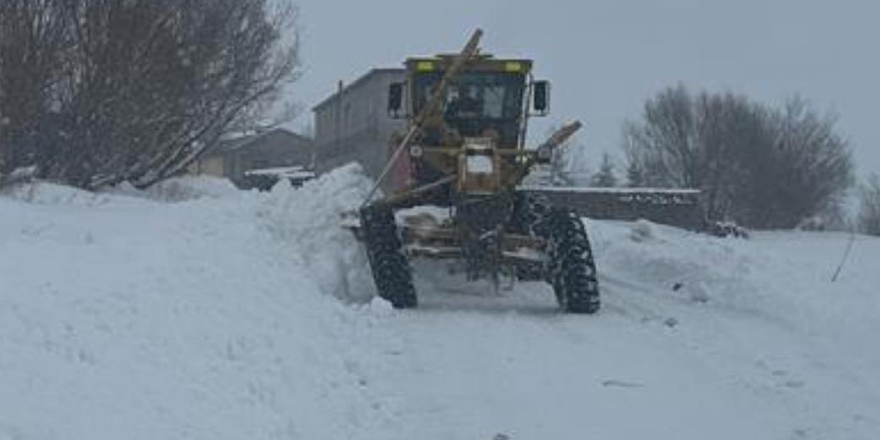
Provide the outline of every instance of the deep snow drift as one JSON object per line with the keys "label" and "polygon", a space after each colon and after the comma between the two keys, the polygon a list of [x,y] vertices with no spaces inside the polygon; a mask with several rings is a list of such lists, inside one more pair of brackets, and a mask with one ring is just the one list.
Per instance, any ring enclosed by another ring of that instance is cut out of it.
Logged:
{"label": "deep snow drift", "polygon": [[373,289],[363,253],[351,236],[336,224],[340,213],[358,204],[370,183],[348,166],[296,190],[279,185],[272,193],[241,192],[210,178],[171,181],[147,193],[125,188],[97,195],[48,184],[31,185],[0,197],[0,439],[463,439],[490,439],[501,433],[514,439],[653,438],[702,439],[880,439],[880,355],[874,335],[880,327],[880,239],[859,236],[838,282],[829,281],[849,237],[831,233],[758,233],[750,240],[720,240],[647,223],[587,222],[597,256],[605,308],[596,316],[570,316],[557,313],[550,288],[538,283],[521,283],[496,295],[486,286],[449,278],[441,264],[418,264],[421,309],[399,312],[372,298]]}

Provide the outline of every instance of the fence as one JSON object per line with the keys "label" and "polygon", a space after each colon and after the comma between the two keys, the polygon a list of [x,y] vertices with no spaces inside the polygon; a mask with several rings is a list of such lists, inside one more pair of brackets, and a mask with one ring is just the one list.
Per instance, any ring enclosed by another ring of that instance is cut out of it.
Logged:
{"label": "fence", "polygon": [[544,195],[552,205],[574,208],[582,216],[597,219],[628,220],[646,219],[655,222],[697,231],[704,226],[704,215],[700,190],[686,189],[624,188],[581,188],[559,187],[526,187],[522,189],[528,192]]}

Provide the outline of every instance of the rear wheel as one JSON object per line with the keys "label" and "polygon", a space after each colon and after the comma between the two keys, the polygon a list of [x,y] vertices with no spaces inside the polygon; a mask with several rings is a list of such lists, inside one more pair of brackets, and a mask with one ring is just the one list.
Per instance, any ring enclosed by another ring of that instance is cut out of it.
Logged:
{"label": "rear wheel", "polygon": [[548,269],[548,276],[560,305],[565,312],[593,314],[600,308],[600,301],[596,270],[591,247],[584,225],[576,212],[570,209],[552,208],[549,213],[544,224],[549,240],[549,248],[550,263]]}
{"label": "rear wheel", "polygon": [[417,299],[412,279],[412,274],[409,262],[405,254],[402,240],[394,218],[393,212],[390,207],[380,204],[361,209],[361,222],[363,235],[375,285],[380,297],[390,302],[394,308],[413,308],[417,306]]}

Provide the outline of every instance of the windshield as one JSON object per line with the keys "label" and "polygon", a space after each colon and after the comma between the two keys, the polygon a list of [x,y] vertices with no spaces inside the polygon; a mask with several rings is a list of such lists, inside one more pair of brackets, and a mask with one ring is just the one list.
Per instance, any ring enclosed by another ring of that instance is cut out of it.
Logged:
{"label": "windshield", "polygon": [[[459,130],[463,136],[480,136],[485,129],[491,128],[498,132],[506,143],[515,142],[519,120],[522,109],[522,97],[525,80],[522,74],[495,72],[474,72],[461,74],[456,81],[447,86],[440,108],[446,122],[452,127]],[[442,76],[442,71],[417,75],[415,79],[415,113],[420,112],[436,88]]]}
{"label": "windshield", "polygon": [[[506,73],[464,73],[458,79],[447,87],[441,106],[444,115],[450,118],[465,118],[514,119],[518,118],[521,111],[522,96],[524,81],[522,75]],[[416,76],[416,112],[420,111],[436,88],[442,76],[442,72],[434,72]]]}

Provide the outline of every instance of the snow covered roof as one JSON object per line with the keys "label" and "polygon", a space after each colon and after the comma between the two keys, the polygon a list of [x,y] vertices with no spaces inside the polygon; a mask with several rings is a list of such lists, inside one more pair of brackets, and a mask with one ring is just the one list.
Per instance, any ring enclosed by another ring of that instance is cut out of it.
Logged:
{"label": "snow covered roof", "polygon": [[280,167],[259,169],[249,170],[244,172],[244,176],[267,176],[292,179],[310,179],[315,177],[317,175],[313,171],[309,171],[300,166],[295,166],[291,167]]}
{"label": "snow covered roof", "polygon": [[256,141],[272,136],[285,136],[298,141],[304,144],[310,144],[313,140],[282,128],[276,128],[260,132],[234,133],[227,135],[211,148],[210,153],[224,153],[243,149],[255,145]]}

